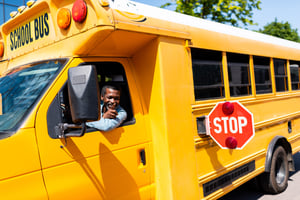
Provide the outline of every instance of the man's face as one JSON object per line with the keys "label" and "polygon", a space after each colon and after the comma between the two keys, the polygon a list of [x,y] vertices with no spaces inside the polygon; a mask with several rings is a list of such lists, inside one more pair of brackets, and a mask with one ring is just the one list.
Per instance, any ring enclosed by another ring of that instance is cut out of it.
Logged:
{"label": "man's face", "polygon": [[101,97],[103,101],[104,105],[107,109],[114,109],[114,111],[119,104],[120,102],[120,91],[111,89],[110,88],[106,88],[106,93],[105,95]]}

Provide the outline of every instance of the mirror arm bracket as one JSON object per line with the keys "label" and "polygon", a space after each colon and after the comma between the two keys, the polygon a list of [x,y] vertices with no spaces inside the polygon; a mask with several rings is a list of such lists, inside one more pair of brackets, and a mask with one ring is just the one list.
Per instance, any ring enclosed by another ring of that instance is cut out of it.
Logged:
{"label": "mirror arm bracket", "polygon": [[[57,136],[61,139],[69,137],[82,137],[84,134],[86,130],[86,125],[84,121],[81,125],[76,124],[60,123],[55,127]],[[80,134],[76,133],[66,133],[66,130],[71,129],[69,128],[76,129],[81,129],[81,133]]]}

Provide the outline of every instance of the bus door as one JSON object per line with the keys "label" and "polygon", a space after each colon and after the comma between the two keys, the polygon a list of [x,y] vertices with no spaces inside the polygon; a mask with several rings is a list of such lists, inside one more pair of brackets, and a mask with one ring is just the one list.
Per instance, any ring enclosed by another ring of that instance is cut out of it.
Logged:
{"label": "bus door", "polygon": [[[43,172],[46,187],[50,199],[150,199],[151,181],[150,172],[151,174],[151,159],[149,137],[146,131],[143,117],[143,113],[137,92],[127,59],[116,59],[112,60],[98,59],[82,59],[77,58],[72,61],[69,66],[74,67],[81,65],[93,65],[96,67],[99,84],[99,88],[111,82],[118,84],[122,87],[120,104],[127,112],[127,118],[123,124],[119,127],[107,132],[101,131],[88,127],[85,134],[81,137],[77,137],[59,138],[57,134],[57,125],[60,123],[72,123],[70,116],[67,83],[67,69],[65,69],[52,87],[40,106],[37,116],[36,123],[36,128]],[[78,129],[71,129],[66,131],[75,133],[82,130]]]}

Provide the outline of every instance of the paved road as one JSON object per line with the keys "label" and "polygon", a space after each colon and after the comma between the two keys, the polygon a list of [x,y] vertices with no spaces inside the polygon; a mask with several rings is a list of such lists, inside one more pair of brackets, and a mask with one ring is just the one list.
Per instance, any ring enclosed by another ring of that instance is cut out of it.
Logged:
{"label": "paved road", "polygon": [[300,200],[300,153],[298,153],[294,155],[295,167],[295,172],[290,172],[290,177],[288,183],[288,187],[283,193],[275,195],[266,195],[259,191],[254,185],[253,181],[251,181],[245,184],[224,196],[218,200]]}

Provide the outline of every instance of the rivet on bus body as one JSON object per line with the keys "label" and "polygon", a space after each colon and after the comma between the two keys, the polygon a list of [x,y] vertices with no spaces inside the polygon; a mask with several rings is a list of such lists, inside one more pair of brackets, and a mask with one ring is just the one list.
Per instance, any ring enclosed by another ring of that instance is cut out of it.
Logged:
{"label": "rivet on bus body", "polygon": [[222,110],[225,115],[231,115],[234,111],[234,105],[230,102],[225,102],[222,107]]}
{"label": "rivet on bus body", "polygon": [[225,142],[227,147],[230,149],[235,149],[237,146],[237,139],[235,137],[231,136],[227,137]]}

